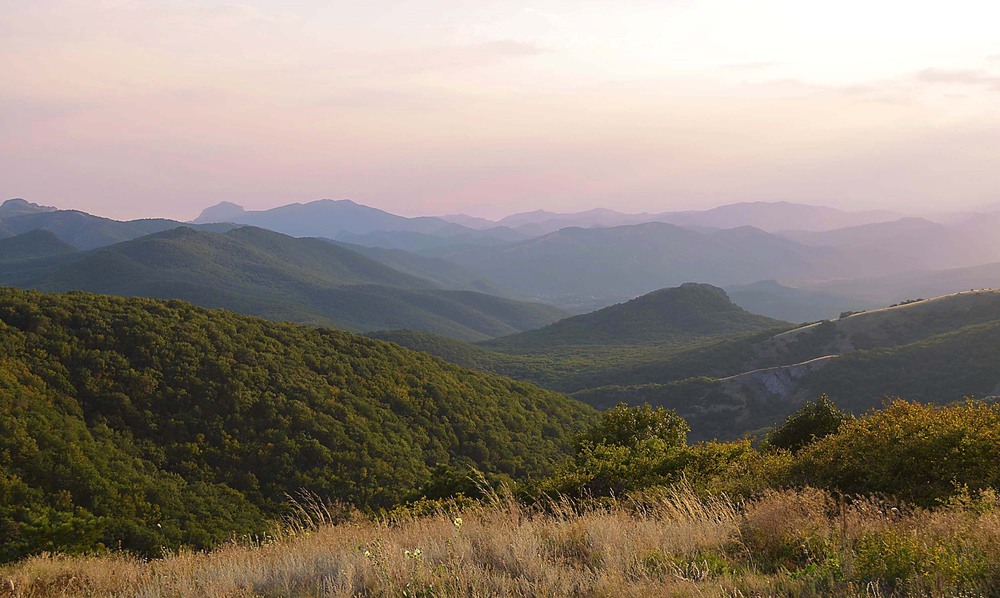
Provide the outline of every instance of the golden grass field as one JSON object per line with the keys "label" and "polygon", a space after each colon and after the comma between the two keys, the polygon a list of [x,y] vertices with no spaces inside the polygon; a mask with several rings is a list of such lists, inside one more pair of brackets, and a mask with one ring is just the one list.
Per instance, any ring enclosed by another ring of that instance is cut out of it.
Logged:
{"label": "golden grass field", "polygon": [[0,569],[0,597],[100,596],[180,597],[253,596],[387,596],[410,597],[453,596],[605,596],[617,598],[652,596],[888,596],[893,595],[966,596],[997,595],[1000,590],[1000,512],[991,493],[932,510],[902,508],[872,499],[843,500],[816,489],[774,492],[742,504],[723,497],[701,498],[684,485],[618,501],[552,502],[543,507],[522,505],[508,496],[494,494],[483,506],[440,507],[427,514],[377,520],[356,515],[345,518],[309,500],[299,505],[300,515],[286,523],[275,537],[239,540],[207,553],[184,552],[149,561],[116,554],[89,557],[39,556]]}

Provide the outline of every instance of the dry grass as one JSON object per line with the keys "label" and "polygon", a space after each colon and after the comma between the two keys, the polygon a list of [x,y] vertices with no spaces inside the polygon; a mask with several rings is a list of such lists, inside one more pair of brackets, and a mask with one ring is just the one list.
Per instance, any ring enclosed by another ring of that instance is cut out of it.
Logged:
{"label": "dry grass", "polygon": [[602,505],[563,501],[531,509],[499,495],[489,505],[388,521],[346,517],[305,501],[296,525],[284,527],[280,538],[234,543],[208,553],[182,553],[147,562],[126,556],[84,557],[37,556],[0,571],[0,597],[94,596],[402,596],[615,596],[686,596],[941,595],[995,595],[1000,586],[1000,532],[1000,517],[990,501],[978,500],[936,511],[907,510],[870,500],[844,502],[818,490],[775,492],[749,504],[736,504],[724,498],[702,499],[682,486]]}

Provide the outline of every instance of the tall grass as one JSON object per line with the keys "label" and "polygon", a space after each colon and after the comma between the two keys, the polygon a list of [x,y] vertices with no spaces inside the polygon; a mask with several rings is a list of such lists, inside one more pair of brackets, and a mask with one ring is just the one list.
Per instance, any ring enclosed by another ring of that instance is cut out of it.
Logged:
{"label": "tall grass", "polygon": [[296,499],[298,515],[269,536],[233,542],[209,553],[181,552],[148,562],[120,554],[96,557],[38,556],[0,570],[0,597],[103,596],[173,597],[178,596],[385,596],[408,597],[453,596],[611,596],[618,598],[646,596],[789,596],[996,595],[1000,590],[1000,514],[992,494],[963,498],[934,510],[920,510],[873,499],[843,499],[819,490],[775,491],[749,502],[734,502],[724,497],[702,498],[683,485],[607,502],[559,500],[525,507],[506,493],[493,493],[480,505],[443,504],[379,519],[366,518],[345,509],[331,508],[308,496]]}

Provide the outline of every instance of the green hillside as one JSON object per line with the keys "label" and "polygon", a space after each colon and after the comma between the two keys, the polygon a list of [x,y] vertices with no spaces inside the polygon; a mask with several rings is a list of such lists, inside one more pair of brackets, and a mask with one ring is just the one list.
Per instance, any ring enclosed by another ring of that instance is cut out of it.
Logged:
{"label": "green hillside", "polygon": [[389,328],[413,328],[468,340],[480,340],[536,327],[559,319],[564,312],[548,306],[505,299],[479,293],[438,289],[431,281],[398,271],[357,253],[319,239],[298,239],[249,226],[220,234],[182,227],[92,251],[70,255],[63,258],[0,265],[0,281],[7,284],[50,291],[78,290],[118,295],[184,299],[206,307],[223,308],[271,319],[341,327],[356,331]]}
{"label": "green hillside", "polygon": [[280,514],[289,494],[303,490],[369,507],[392,504],[418,491],[432,480],[432,472],[472,465],[486,472],[523,478],[544,473],[571,448],[571,434],[593,417],[589,409],[563,396],[505,378],[472,372],[419,353],[334,330],[309,328],[198,308],[183,302],[1,289],[0,294],[0,506],[1,558],[10,559],[56,547],[71,551],[118,546],[150,555],[183,545],[203,548],[239,533],[264,531],[266,519]]}
{"label": "green hillside", "polygon": [[583,315],[571,317],[541,328],[486,342],[483,346],[513,353],[536,353],[571,345],[627,345],[654,344],[747,334],[789,326],[785,322],[749,313],[733,303],[722,289],[707,284],[687,283],[678,287],[659,290],[626,302]]}
{"label": "green hillside", "polygon": [[69,254],[78,250],[61,240],[54,233],[39,229],[11,237],[0,239],[0,262],[7,262]]}
{"label": "green hillside", "polygon": [[826,393],[847,408],[859,413],[881,405],[886,396],[902,396],[915,400],[944,403],[970,396],[1000,395],[1000,350],[995,346],[1000,324],[1000,291],[980,291],[955,294],[852,315],[783,331],[773,329],[754,333],[631,346],[621,345],[530,348],[522,352],[492,348],[504,339],[472,345],[428,335],[401,331],[378,334],[382,338],[476,369],[498,372],[564,392],[601,410],[621,402],[636,405],[646,402],[674,409],[691,424],[693,439],[730,438],[771,426],[792,411],[799,403]]}
{"label": "green hillside", "polygon": [[776,335],[759,335],[726,341],[674,355],[671,359],[609,373],[604,386],[581,389],[573,397],[600,408],[624,401],[635,405],[644,402],[674,408],[691,423],[695,438],[731,437],[773,424],[803,401],[827,394],[842,406],[858,414],[881,405],[887,397],[903,397],[924,402],[949,403],[970,396],[982,397],[1000,394],[1000,346],[995,342],[1000,332],[1000,290],[961,293],[831,320]]}
{"label": "green hillside", "polygon": [[[464,366],[510,376],[563,392],[572,392],[612,384],[629,384],[631,379],[645,374],[646,367],[656,371],[672,365],[677,358],[691,362],[695,371],[705,365],[699,351],[714,351],[731,344],[740,347],[749,342],[741,339],[769,338],[782,330],[791,328],[790,324],[746,312],[728,300],[724,291],[710,285],[686,284],[677,288],[661,290],[625,303],[580,316],[571,317],[542,328],[511,336],[471,344],[412,331],[379,331],[372,336],[394,342],[411,349],[430,353]],[[686,372],[693,369],[682,365],[681,369]]]}

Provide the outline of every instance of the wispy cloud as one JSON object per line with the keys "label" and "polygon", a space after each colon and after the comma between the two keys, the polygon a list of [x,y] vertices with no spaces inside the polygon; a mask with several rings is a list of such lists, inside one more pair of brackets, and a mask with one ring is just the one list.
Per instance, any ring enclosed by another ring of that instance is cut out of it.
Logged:
{"label": "wispy cloud", "polygon": [[389,63],[395,62],[398,68],[408,70],[433,70],[453,68],[464,68],[485,66],[513,59],[531,57],[546,53],[550,51],[534,44],[508,40],[495,40],[476,44],[429,47],[385,56]]}
{"label": "wispy cloud", "polygon": [[748,62],[746,63],[740,63],[724,65],[720,67],[720,70],[739,72],[752,72],[769,70],[781,66],[781,63],[775,62]]}
{"label": "wispy cloud", "polygon": [[940,69],[932,68],[920,71],[914,76],[918,81],[926,83],[971,86],[983,88],[993,91],[1000,91],[1000,76],[993,75],[988,72],[979,70]]}

